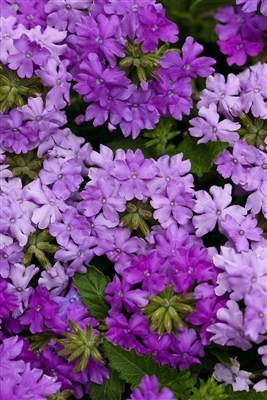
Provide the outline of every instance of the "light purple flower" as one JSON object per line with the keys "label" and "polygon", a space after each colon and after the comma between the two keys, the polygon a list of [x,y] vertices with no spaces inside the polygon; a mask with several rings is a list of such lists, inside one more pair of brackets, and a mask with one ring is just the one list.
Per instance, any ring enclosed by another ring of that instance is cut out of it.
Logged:
{"label": "light purple flower", "polygon": [[243,4],[242,10],[245,12],[252,12],[257,10],[259,4],[260,2],[260,10],[262,14],[267,16],[267,0],[236,0],[236,4],[238,5],[242,5]]}
{"label": "light purple flower", "polygon": [[223,386],[230,384],[233,386],[234,391],[242,390],[249,391],[249,385],[253,383],[249,379],[251,373],[244,371],[240,370],[240,366],[239,362],[235,359],[231,359],[232,365],[230,368],[222,364],[216,364],[215,366],[213,375],[218,382],[223,382]]}
{"label": "light purple flower", "polygon": [[246,306],[244,323],[245,321],[245,334],[249,336],[253,341],[257,341],[260,334],[266,334],[267,330],[267,294],[266,290],[263,292],[259,290],[255,289],[245,295],[244,301]]}
{"label": "light purple flower", "polygon": [[239,135],[235,132],[242,126],[240,124],[227,119],[219,122],[220,115],[217,112],[217,106],[212,102],[207,109],[205,106],[201,107],[198,113],[199,117],[194,118],[189,121],[193,128],[189,128],[190,134],[195,137],[201,137],[197,143],[199,144],[208,142],[209,140],[214,141],[220,140],[226,142],[232,145],[239,139]]}
{"label": "light purple flower", "polygon": [[193,224],[196,229],[196,235],[200,237],[211,231],[215,228],[216,223],[218,222],[220,227],[220,222],[224,220],[226,214],[230,215],[238,221],[238,222],[242,220],[244,215],[247,213],[245,209],[239,205],[235,205],[227,207],[231,202],[232,198],[231,194],[232,190],[232,186],[230,184],[226,184],[223,188],[216,186],[212,186],[210,189],[213,199],[211,197],[206,191],[202,190],[198,191],[195,193],[197,200],[193,210],[195,212],[203,215],[195,216],[193,218]]}

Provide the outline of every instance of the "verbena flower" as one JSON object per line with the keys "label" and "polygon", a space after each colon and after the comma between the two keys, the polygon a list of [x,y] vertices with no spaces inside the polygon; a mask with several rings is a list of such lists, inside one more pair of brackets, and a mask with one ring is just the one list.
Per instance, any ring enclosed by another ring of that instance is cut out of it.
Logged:
{"label": "verbena flower", "polygon": [[145,400],[149,398],[151,400],[174,400],[174,396],[172,392],[168,389],[164,387],[159,393],[158,381],[157,377],[153,374],[150,378],[148,375],[144,375],[140,383],[139,388],[137,388],[133,389],[131,396],[128,400]]}

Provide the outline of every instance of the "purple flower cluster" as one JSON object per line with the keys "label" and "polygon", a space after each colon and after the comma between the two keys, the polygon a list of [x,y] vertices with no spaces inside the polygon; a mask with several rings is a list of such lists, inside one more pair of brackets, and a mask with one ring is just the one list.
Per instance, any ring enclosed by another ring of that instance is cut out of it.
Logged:
{"label": "purple flower cluster", "polygon": [[260,5],[260,11],[263,15],[267,16],[267,4],[266,0],[236,0],[236,4],[239,5],[243,5],[242,10],[243,12],[248,13],[256,11],[259,5]]}
{"label": "purple flower cluster", "polygon": [[[256,56],[260,53],[264,46],[263,37],[263,32],[267,29],[266,26],[267,20],[265,16],[256,15],[255,12],[248,12],[251,11],[255,11],[256,8],[250,10],[239,7],[227,6],[219,8],[219,13],[217,13],[213,16],[222,23],[216,26],[215,30],[219,37],[218,44],[222,53],[227,55],[227,61],[228,65],[236,64],[239,66],[245,65],[247,59],[247,55]],[[245,2],[243,1],[237,1],[237,5]],[[257,4],[254,0],[250,3]]]}

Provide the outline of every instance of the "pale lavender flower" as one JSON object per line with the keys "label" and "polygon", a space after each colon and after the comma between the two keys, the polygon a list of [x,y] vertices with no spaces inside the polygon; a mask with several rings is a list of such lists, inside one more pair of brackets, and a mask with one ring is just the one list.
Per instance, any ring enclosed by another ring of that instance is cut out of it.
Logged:
{"label": "pale lavender flower", "polygon": [[7,64],[7,62],[9,55],[16,54],[17,51],[13,43],[14,39],[19,39],[22,34],[25,30],[24,26],[20,25],[15,27],[17,20],[18,19],[9,14],[9,16],[5,18],[2,13],[3,11],[3,4],[1,4],[1,8],[0,25],[0,43],[1,49],[0,60],[3,64]]}
{"label": "pale lavender flower", "polygon": [[242,10],[247,13],[250,12],[256,11],[258,7],[258,6],[260,2],[260,10],[262,14],[267,16],[267,0],[236,0],[236,4],[239,5],[243,5]]}
{"label": "pale lavender flower", "polygon": [[231,359],[232,365],[230,368],[222,364],[215,364],[214,371],[213,375],[216,380],[223,383],[223,386],[230,384],[233,386],[234,391],[242,390],[249,391],[249,386],[253,383],[249,380],[251,373],[241,370],[240,371],[240,366],[239,362],[235,359]]}
{"label": "pale lavender flower", "polygon": [[66,275],[64,267],[58,262],[56,262],[53,267],[47,269],[47,271],[42,271],[41,276],[38,281],[38,284],[45,287],[49,289],[52,297],[60,295],[66,288],[69,282],[69,277]]}
{"label": "pale lavender flower", "polygon": [[226,214],[229,214],[239,222],[243,219],[243,216],[247,214],[246,210],[242,207],[238,205],[235,205],[227,207],[231,202],[232,198],[231,194],[232,190],[232,186],[230,184],[226,184],[223,188],[216,186],[212,186],[210,189],[213,199],[211,197],[206,191],[202,190],[198,191],[195,193],[197,200],[193,210],[195,212],[203,215],[195,216],[193,218],[193,224],[196,229],[196,236],[202,236],[211,231],[215,228],[216,223],[218,222],[220,227],[220,222],[224,220]]}
{"label": "pale lavender flower", "polygon": [[260,334],[266,334],[267,330],[267,294],[266,290],[263,292],[259,290],[255,289],[246,294],[244,300],[246,306],[245,313],[245,320],[244,318],[245,326],[245,334],[249,336],[253,341],[257,341]]}
{"label": "pale lavender flower", "polygon": [[8,338],[4,338],[3,342],[0,344],[1,366],[0,373],[0,377],[2,382],[10,376],[12,384],[18,384],[21,380],[21,374],[25,369],[25,362],[22,360],[14,360],[20,355],[22,348],[23,344],[23,340],[19,340],[18,336]]}
{"label": "pale lavender flower", "polygon": [[9,276],[10,269],[14,263],[17,263],[21,261],[24,255],[24,253],[20,250],[22,250],[22,246],[20,246],[18,242],[11,243],[6,245],[3,243],[4,241],[2,237],[0,239],[1,246],[0,251],[0,276],[2,276],[2,278],[8,278]]}
{"label": "pale lavender flower", "polygon": [[213,334],[210,338],[210,340],[222,346],[235,346],[245,351],[252,347],[250,342],[248,336],[245,336],[244,331],[245,328],[243,314],[239,307],[238,303],[232,300],[228,300],[226,304],[227,308],[220,308],[217,312],[217,317],[218,321],[207,328],[207,331]]}
{"label": "pale lavender flower", "polygon": [[195,137],[201,137],[197,143],[205,143],[209,141],[209,140],[214,141],[218,140],[227,142],[232,146],[239,138],[237,131],[241,126],[240,124],[227,119],[222,120],[224,121],[219,121],[220,116],[217,112],[217,106],[212,102],[207,109],[205,106],[201,107],[198,113],[199,117],[194,118],[189,121],[193,128],[189,128],[190,134]]}

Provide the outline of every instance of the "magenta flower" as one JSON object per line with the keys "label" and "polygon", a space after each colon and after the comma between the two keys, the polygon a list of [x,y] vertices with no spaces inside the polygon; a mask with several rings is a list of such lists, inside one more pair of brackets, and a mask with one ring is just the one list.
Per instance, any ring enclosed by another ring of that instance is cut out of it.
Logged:
{"label": "magenta flower", "polygon": [[25,77],[29,78],[33,75],[34,67],[38,65],[39,66],[44,66],[47,64],[50,53],[47,49],[43,48],[35,42],[31,42],[29,38],[26,34],[22,34],[19,39],[14,39],[14,45],[18,52],[17,54],[12,54],[8,57],[7,61],[10,69],[17,70],[18,75],[21,79]]}
{"label": "magenta flower", "polygon": [[146,7],[145,12],[142,8],[137,11],[139,15],[140,21],[145,25],[145,29],[142,33],[135,41],[136,44],[143,42],[142,49],[145,53],[149,52],[153,52],[157,49],[159,39],[165,42],[175,43],[178,39],[178,28],[176,24],[171,21],[167,20],[165,16],[165,10],[161,9],[159,12],[154,5],[151,4]]}
{"label": "magenta flower", "polygon": [[171,336],[170,334],[164,333],[163,335],[159,335],[156,331],[152,333],[146,337],[142,339],[147,349],[152,353],[154,360],[158,362],[161,365],[168,363],[166,364],[171,364],[172,357],[173,357],[170,351],[170,346],[172,341]]}
{"label": "magenta flower", "polygon": [[9,318],[9,312],[15,310],[18,306],[18,297],[13,294],[8,293],[8,284],[6,280],[1,278],[0,279],[0,321],[2,317],[3,318]]}

